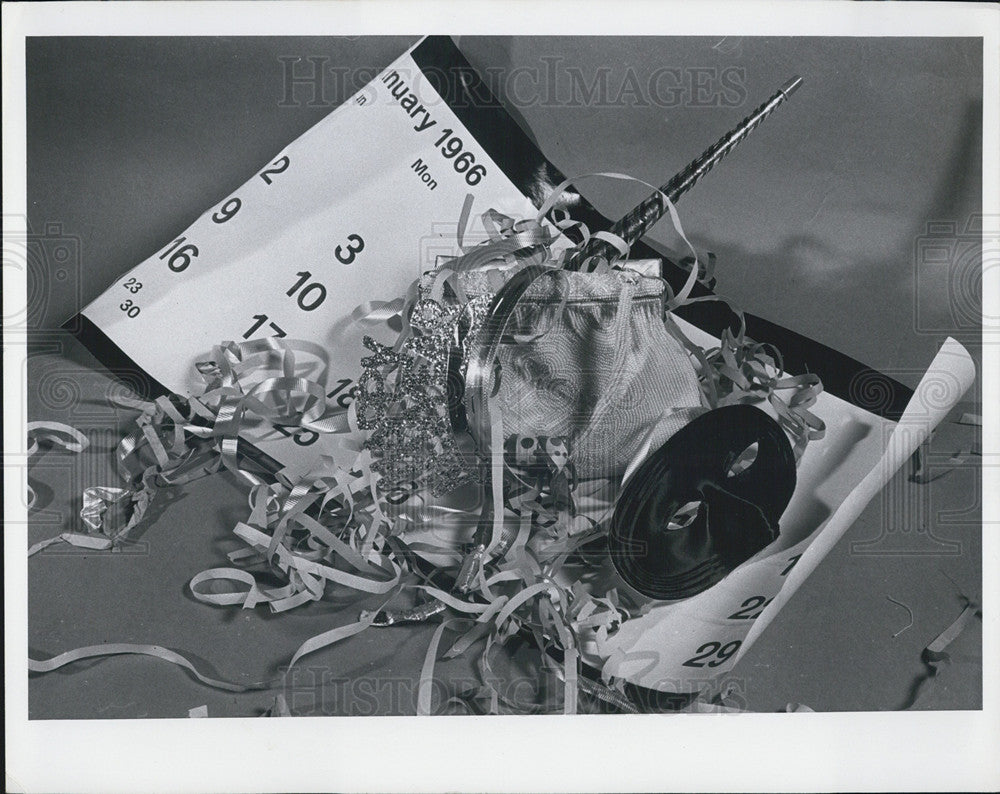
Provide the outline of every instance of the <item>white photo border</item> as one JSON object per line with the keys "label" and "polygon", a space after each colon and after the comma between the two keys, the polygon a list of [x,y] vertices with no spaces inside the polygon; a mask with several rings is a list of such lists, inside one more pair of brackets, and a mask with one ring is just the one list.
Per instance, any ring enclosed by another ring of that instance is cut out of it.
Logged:
{"label": "white photo border", "polygon": [[[984,666],[983,711],[957,712],[737,715],[733,719],[649,716],[425,718],[414,731],[416,717],[101,721],[27,721],[27,624],[26,515],[20,499],[4,499],[7,789],[13,791],[178,791],[679,790],[993,790],[1000,787],[1000,684],[997,622],[1000,540],[992,533],[983,536]],[[403,2],[343,0],[339,2],[4,3],[3,10],[3,213],[26,214],[25,119],[25,37],[41,35],[219,35],[532,34],[885,36],[982,36],[984,110],[983,213],[1000,213],[998,122],[1000,22],[998,7],[973,3],[731,2]],[[8,448],[24,433],[26,397],[6,385],[20,384],[26,355],[22,342],[4,340],[4,427]],[[984,454],[1000,452],[1000,361],[983,357]],[[1000,317],[1000,275],[995,268],[983,274],[983,315]],[[25,280],[4,275],[4,317],[26,302]],[[1000,488],[984,482],[984,520],[1000,517]],[[19,472],[4,470],[7,494],[22,488]]]}

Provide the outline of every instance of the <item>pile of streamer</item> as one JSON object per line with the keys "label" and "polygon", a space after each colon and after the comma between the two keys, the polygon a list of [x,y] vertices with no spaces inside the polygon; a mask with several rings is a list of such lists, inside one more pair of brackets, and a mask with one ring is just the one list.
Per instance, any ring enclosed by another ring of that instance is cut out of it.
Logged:
{"label": "pile of streamer", "polygon": [[[599,699],[612,708],[635,711],[622,682],[592,669],[601,644],[619,625],[648,609],[650,603],[608,577],[582,576],[605,538],[623,478],[665,437],[692,418],[713,408],[740,403],[770,404],[799,459],[808,441],[822,436],[823,423],[809,411],[822,387],[815,376],[787,377],[777,350],[747,338],[741,312],[714,348],[705,350],[684,337],[670,313],[689,302],[694,283],[711,277],[695,255],[686,284],[675,294],[665,281],[599,260],[588,261],[578,280],[620,280],[630,296],[657,295],[655,319],[689,373],[694,398],[677,408],[679,419],[668,427],[647,427],[634,439],[629,461],[579,466],[580,428],[541,430],[504,403],[501,382],[518,374],[509,366],[518,349],[544,338],[550,327],[514,328],[501,323],[492,342],[487,341],[496,292],[517,273],[530,271],[541,285],[574,251],[552,255],[553,227],[543,222],[561,187],[534,219],[516,221],[491,211],[482,217],[491,238],[424,275],[401,300],[369,304],[355,315],[394,316],[399,339],[387,346],[369,339],[356,401],[346,410],[326,401],[326,353],[311,342],[275,338],[221,343],[198,368],[205,386],[197,396],[121,401],[139,412],[135,429],[118,446],[117,460],[126,488],[87,489],[84,508],[92,533],[77,533],[79,542],[112,549],[126,542],[158,491],[227,468],[249,484],[249,515],[232,529],[244,546],[229,554],[228,564],[201,572],[189,584],[194,596],[205,604],[286,611],[348,589],[367,601],[377,595],[377,608],[358,612],[357,621],[312,638],[296,651],[289,662],[359,632],[402,622],[437,621],[419,681],[417,712],[431,713],[435,660],[475,652],[482,684],[452,698],[475,713],[576,712],[581,696]],[[347,468],[324,456],[306,476],[267,473],[254,465],[245,444],[277,428],[339,434],[339,445],[355,456]],[[513,640],[537,652],[538,664],[563,683],[532,702],[521,702],[493,684],[496,652]],[[587,241],[589,230],[554,210],[554,228]],[[570,310],[571,302],[555,283],[548,304],[551,318]],[[583,634],[599,649],[596,657],[583,651]],[[598,424],[615,406],[588,413]],[[467,203],[459,229],[470,219]]]}

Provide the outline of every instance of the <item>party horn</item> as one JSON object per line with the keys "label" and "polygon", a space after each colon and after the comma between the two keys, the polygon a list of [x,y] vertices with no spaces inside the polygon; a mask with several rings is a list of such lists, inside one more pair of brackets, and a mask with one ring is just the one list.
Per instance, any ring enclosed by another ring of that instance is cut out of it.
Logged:
{"label": "party horn", "polygon": [[[630,246],[646,234],[654,224],[666,214],[667,206],[663,199],[664,194],[673,204],[702,177],[746,138],[752,130],[756,127],[791,95],[802,83],[802,79],[795,75],[769,99],[758,107],[732,130],[724,136],[654,193],[628,213],[608,231],[621,238]],[[611,263],[621,257],[621,253],[616,247],[602,239],[591,238],[566,263],[564,267],[570,270],[579,270],[587,260],[593,257],[599,257]]]}

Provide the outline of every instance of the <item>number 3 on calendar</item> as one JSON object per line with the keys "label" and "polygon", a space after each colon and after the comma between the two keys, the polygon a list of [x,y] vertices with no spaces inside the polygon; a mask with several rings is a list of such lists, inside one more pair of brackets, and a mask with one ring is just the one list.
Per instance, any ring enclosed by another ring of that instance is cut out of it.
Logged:
{"label": "number 3 on calendar", "polygon": [[348,265],[353,263],[359,253],[363,251],[365,247],[365,241],[359,234],[350,234],[347,239],[348,243],[346,246],[338,245],[335,249],[334,254],[337,260],[343,264]]}

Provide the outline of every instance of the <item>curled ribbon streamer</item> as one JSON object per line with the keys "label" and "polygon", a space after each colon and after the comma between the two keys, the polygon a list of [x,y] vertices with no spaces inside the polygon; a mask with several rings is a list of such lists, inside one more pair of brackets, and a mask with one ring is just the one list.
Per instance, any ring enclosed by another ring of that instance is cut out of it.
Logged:
{"label": "curled ribbon streamer", "polygon": [[454,658],[463,654],[477,641],[481,639],[494,630],[492,622],[485,622],[478,622],[467,632],[459,638],[445,654],[445,658]]}
{"label": "curled ribbon streamer", "polygon": [[514,700],[501,693],[496,687],[493,682],[501,679],[493,670],[490,662],[491,652],[495,644],[503,644],[491,634],[486,640],[486,646],[479,659],[480,674],[490,698],[490,708],[489,713],[494,714],[500,713],[499,707],[501,704],[509,709],[514,714],[532,714],[543,713],[547,710],[543,705],[530,703],[521,703]]}
{"label": "curled ribbon streamer", "polygon": [[[825,433],[825,425],[821,419],[808,410],[816,401],[823,388],[820,379],[813,374],[790,376],[784,372],[780,354],[773,346],[760,344],[747,337],[744,314],[724,298],[715,295],[689,299],[685,303],[718,302],[726,306],[739,319],[740,329],[735,335],[727,329],[723,331],[719,347],[706,352],[687,338],[667,314],[664,327],[688,352],[696,362],[706,407],[715,408],[740,402],[768,401],[778,416],[778,421],[791,436],[796,462],[800,459],[809,441],[821,439]],[[788,400],[783,399],[777,392],[787,390],[794,392]]]}
{"label": "curled ribbon streamer", "polygon": [[[652,189],[660,198],[662,205],[666,207],[675,230],[692,253],[693,263],[688,277],[681,291],[667,305],[667,309],[671,310],[685,302],[698,279],[699,269],[698,253],[685,234],[675,206],[666,194],[658,187],[629,175],[613,172],[595,172],[566,179],[554,188],[540,208],[536,216],[536,221],[541,222],[559,199],[567,187],[583,179],[599,177],[637,183]],[[622,253],[623,258],[627,256],[629,247],[620,237],[607,232],[597,232],[592,236],[610,243]],[[586,237],[580,245],[586,245]]]}
{"label": "curled ribbon streamer", "polygon": [[111,548],[112,540],[103,536],[97,537],[80,533],[64,532],[57,536],[34,544],[28,549],[27,556],[30,557],[50,546],[64,542],[76,547],[97,550],[106,550]]}
{"label": "curled ribbon streamer", "polygon": [[[392,579],[378,580],[353,575],[304,558],[291,552],[284,545],[278,545],[276,552],[276,564],[283,570],[293,569],[300,574],[314,575],[320,578],[342,584],[359,591],[378,594],[385,593],[393,589],[398,583],[401,577],[401,571],[395,564],[390,562],[394,570]],[[270,540],[267,535],[245,524],[239,523],[233,533],[255,548],[267,548]]]}
{"label": "curled ribbon streamer", "polygon": [[437,600],[458,611],[468,613],[478,614],[489,612],[491,605],[482,603],[470,602],[462,600],[437,588],[423,585],[415,585],[416,589],[421,590],[431,595]]}
{"label": "curled ribbon streamer", "polygon": [[68,451],[76,453],[83,451],[89,444],[87,437],[80,431],[64,423],[49,421],[34,421],[26,424],[26,432],[29,443],[28,456],[34,454],[38,448],[37,440],[45,440]]}
{"label": "curled ribbon streamer", "polygon": [[546,626],[558,636],[560,645],[563,651],[563,667],[561,672],[564,683],[563,704],[563,714],[575,714],[577,710],[578,676],[577,664],[579,660],[579,655],[574,642],[571,628],[565,625],[561,618],[556,612],[550,595],[550,600],[541,600],[540,605],[540,613]]}
{"label": "curled ribbon streamer", "polygon": [[[291,585],[269,590],[259,588],[253,575],[241,569],[227,568],[218,568],[204,571],[196,575],[189,583],[189,587],[194,597],[201,602],[219,606],[240,605],[244,608],[252,608],[260,603],[269,603],[276,612],[281,610],[275,606],[295,595],[295,588]],[[219,580],[237,582],[247,585],[247,592],[232,591],[225,593],[204,593],[199,591],[199,586],[206,582]]]}
{"label": "curled ribbon streamer", "polygon": [[946,649],[962,632],[973,619],[982,615],[980,606],[975,602],[963,596],[962,600],[965,605],[958,618],[925,647],[921,654],[920,660],[926,671],[915,679],[911,686],[906,701],[898,708],[902,710],[909,709],[916,703],[926,683],[940,674],[942,666],[950,662],[952,658]]}
{"label": "curled ribbon streamer", "polygon": [[198,681],[216,689],[232,692],[245,692],[271,688],[272,683],[238,684],[208,676],[197,669],[193,663],[179,653],[157,645],[110,643],[96,646],[88,646],[68,651],[46,660],[28,659],[28,673],[46,673],[54,671],[74,662],[90,658],[99,658],[117,655],[143,655],[161,659],[183,668],[190,672]]}
{"label": "curled ribbon streamer", "polygon": [[[198,681],[213,688],[231,692],[242,692],[266,690],[281,684],[284,677],[302,657],[354,635],[370,626],[375,613],[362,615],[359,621],[324,632],[305,641],[290,659],[284,674],[268,681],[249,684],[239,684],[209,676],[198,670],[192,662],[178,652],[156,645],[113,643],[78,648],[45,660],[32,659],[29,655],[28,664],[29,673],[43,674],[52,672],[80,660],[120,655],[143,655],[161,659],[188,670]],[[395,591],[383,604],[383,606],[395,596]]]}
{"label": "curled ribbon streamer", "polygon": [[382,604],[378,609],[370,612],[363,613],[359,620],[354,623],[339,627],[315,636],[304,642],[293,655],[289,663],[289,668],[293,666],[304,656],[324,648],[363,631],[371,626],[378,611],[392,600],[398,591],[394,591]]}
{"label": "curled ribbon streamer", "polygon": [[[26,424],[26,434],[28,446],[26,455],[29,459],[40,451],[39,440],[43,440],[74,453],[78,453],[84,450],[89,444],[87,437],[82,433],[71,426],[64,423],[49,421],[34,421]],[[27,489],[27,507],[29,511],[33,508],[37,496],[29,483]]]}
{"label": "curled ribbon streamer", "polygon": [[496,624],[501,625],[509,618],[519,606],[538,595],[551,589],[555,586],[550,582],[540,582],[525,588],[507,602],[499,613],[496,619]]}
{"label": "curled ribbon streamer", "polygon": [[425,656],[420,675],[418,686],[418,696],[416,712],[417,716],[426,716],[431,713],[433,685],[433,672],[441,639],[444,632],[454,621],[443,621],[434,631]]}

